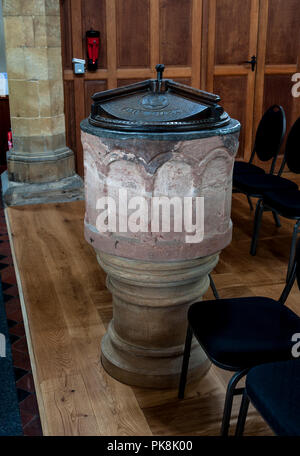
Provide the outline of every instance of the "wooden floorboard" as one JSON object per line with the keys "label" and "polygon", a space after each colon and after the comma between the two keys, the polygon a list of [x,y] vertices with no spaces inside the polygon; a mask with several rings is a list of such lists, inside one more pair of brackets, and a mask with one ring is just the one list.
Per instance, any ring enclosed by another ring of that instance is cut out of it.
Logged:
{"label": "wooden floorboard", "polygon": [[[105,287],[105,275],[98,264],[93,250],[83,238],[84,202],[14,207],[7,209],[10,233],[13,245],[25,320],[31,347],[31,354],[44,434],[52,435],[219,435],[225,389],[230,374],[213,367],[199,383],[188,385],[185,400],[178,402],[175,390],[150,390],[123,385],[106,374],[100,363],[100,341],[112,316],[111,296]],[[234,194],[233,198],[232,217],[234,225],[233,241],[222,253],[213,276],[221,297],[263,295],[278,298],[282,290],[285,279],[293,222],[282,219],[282,228],[276,228],[271,213],[265,213],[256,257],[249,256],[250,239],[252,232],[253,216],[243,195]],[[245,435],[273,435],[271,431],[252,407],[247,422]],[[286,304],[300,315],[300,293],[295,285]],[[239,403],[235,398],[232,423],[236,421]],[[212,298],[212,291],[208,290],[206,297]]]}

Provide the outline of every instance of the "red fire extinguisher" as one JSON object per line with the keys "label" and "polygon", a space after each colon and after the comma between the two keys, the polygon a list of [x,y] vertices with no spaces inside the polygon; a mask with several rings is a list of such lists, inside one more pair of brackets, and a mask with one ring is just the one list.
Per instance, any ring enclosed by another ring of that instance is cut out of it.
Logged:
{"label": "red fire extinguisher", "polygon": [[7,135],[8,141],[8,150],[11,150],[13,147],[12,136],[12,132],[13,131],[9,130]]}
{"label": "red fire extinguisher", "polygon": [[95,71],[97,68],[98,60],[99,56],[100,38],[100,32],[92,29],[86,32],[87,56],[88,60],[87,62],[87,66],[88,70]]}

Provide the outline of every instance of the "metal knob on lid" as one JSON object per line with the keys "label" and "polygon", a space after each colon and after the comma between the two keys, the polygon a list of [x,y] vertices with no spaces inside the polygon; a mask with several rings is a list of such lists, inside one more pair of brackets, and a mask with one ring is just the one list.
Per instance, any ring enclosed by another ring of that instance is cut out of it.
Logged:
{"label": "metal knob on lid", "polygon": [[165,66],[161,64],[156,65],[157,79],[150,79],[123,87],[97,93],[92,96],[93,102],[89,123],[95,127],[132,132],[168,132],[195,131],[218,128],[229,124],[231,118],[217,102],[221,101],[219,96],[196,89],[163,77]]}

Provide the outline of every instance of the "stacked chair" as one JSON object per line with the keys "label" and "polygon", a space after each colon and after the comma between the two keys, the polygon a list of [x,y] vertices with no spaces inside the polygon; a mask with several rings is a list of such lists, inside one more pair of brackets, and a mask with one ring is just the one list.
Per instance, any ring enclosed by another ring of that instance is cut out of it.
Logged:
{"label": "stacked chair", "polygon": [[[295,253],[297,235],[300,231],[300,192],[297,185],[289,180],[292,185],[289,189],[286,185],[283,189],[275,186],[275,185],[265,189],[261,194],[256,207],[255,221],[250,253],[255,256],[263,211],[270,210],[276,214],[286,218],[295,220],[289,259],[287,274],[287,280],[291,272]],[[281,170],[287,164],[290,171],[300,174],[300,118],[298,118],[292,127],[288,135]]]}
{"label": "stacked chair", "polygon": [[300,436],[300,415],[299,411],[300,395],[300,358],[292,360],[274,363],[270,363],[254,367],[249,372],[246,379],[246,386],[243,397],[236,430],[236,436],[242,436],[246,419],[249,404],[249,400],[277,435],[280,436]]}
{"label": "stacked chair", "polygon": [[183,399],[185,389],[192,339],[194,335],[212,363],[223,369],[235,372],[228,384],[226,395],[222,422],[221,435],[227,437],[229,429],[233,398],[236,394],[243,394],[242,407],[236,433],[241,433],[246,413],[248,398],[243,388],[237,388],[238,383],[253,367],[267,363],[289,360],[293,359],[292,351],[293,345],[292,336],[300,331],[300,318],[288,308],[284,304],[295,281],[296,275],[300,276],[300,244],[299,242],[293,264],[291,273],[283,291],[278,301],[264,297],[247,297],[227,299],[219,299],[199,302],[191,305],[188,312],[188,325],[183,360],[178,397]]}
{"label": "stacked chair", "polygon": [[[247,376],[236,429],[236,436],[243,436],[246,418],[250,401],[277,435],[280,436],[300,436],[300,415],[299,411],[300,395],[300,349],[299,345],[300,333],[295,333],[290,337],[293,342],[292,354],[295,359],[272,363],[262,364],[250,369]],[[300,241],[298,241],[295,258],[293,262],[290,285],[292,285],[296,276],[299,290],[300,288]]]}
{"label": "stacked chair", "polygon": [[[280,181],[281,169],[277,177],[274,173],[276,162],[284,137],[286,129],[286,120],[284,111],[282,107],[277,105],[273,105],[265,112],[261,120],[257,129],[253,150],[249,162],[235,162],[233,173],[233,192],[244,193],[247,197],[251,210],[253,209],[251,197],[260,197],[261,189],[271,184],[284,186],[284,181]],[[261,167],[252,164],[256,155],[260,161],[265,162],[271,161],[269,172],[267,174]],[[279,221],[274,212],[274,218],[277,225],[279,225]]]}

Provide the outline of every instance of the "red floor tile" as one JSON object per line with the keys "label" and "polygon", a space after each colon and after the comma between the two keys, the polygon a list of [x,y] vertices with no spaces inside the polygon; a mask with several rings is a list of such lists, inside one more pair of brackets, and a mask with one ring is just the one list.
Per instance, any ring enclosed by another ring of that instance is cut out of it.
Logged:
{"label": "red floor tile", "polygon": [[28,353],[25,353],[15,350],[12,345],[12,349],[13,365],[16,367],[29,371],[31,370],[31,367]]}
{"label": "red floor tile", "polygon": [[25,335],[25,330],[24,325],[23,323],[19,323],[17,324],[11,328],[10,327],[9,333],[12,334],[16,335],[21,337]]}
{"label": "red floor tile", "polygon": [[22,312],[20,307],[17,309],[12,310],[11,307],[7,306],[6,310],[7,316],[7,318],[11,319],[15,321],[19,322],[23,321]]}
{"label": "red floor tile", "polygon": [[21,419],[23,428],[32,420],[35,416],[30,413],[26,412],[22,410],[20,410]]}
{"label": "red floor tile", "polygon": [[42,430],[40,421],[38,417],[36,417],[29,423],[25,426],[24,425],[23,431],[25,436],[35,436],[42,435]]}
{"label": "red floor tile", "polygon": [[35,391],[34,382],[33,377],[31,373],[29,373],[25,375],[19,380],[18,380],[16,384],[18,388],[34,393]]}
{"label": "red floor tile", "polygon": [[25,336],[24,336],[17,341],[13,343],[13,349],[22,352],[26,352],[24,353],[28,354],[28,350],[27,341]]}
{"label": "red floor tile", "polygon": [[22,410],[28,413],[38,414],[38,406],[37,401],[35,395],[32,394],[30,395],[20,403],[20,410]]}

